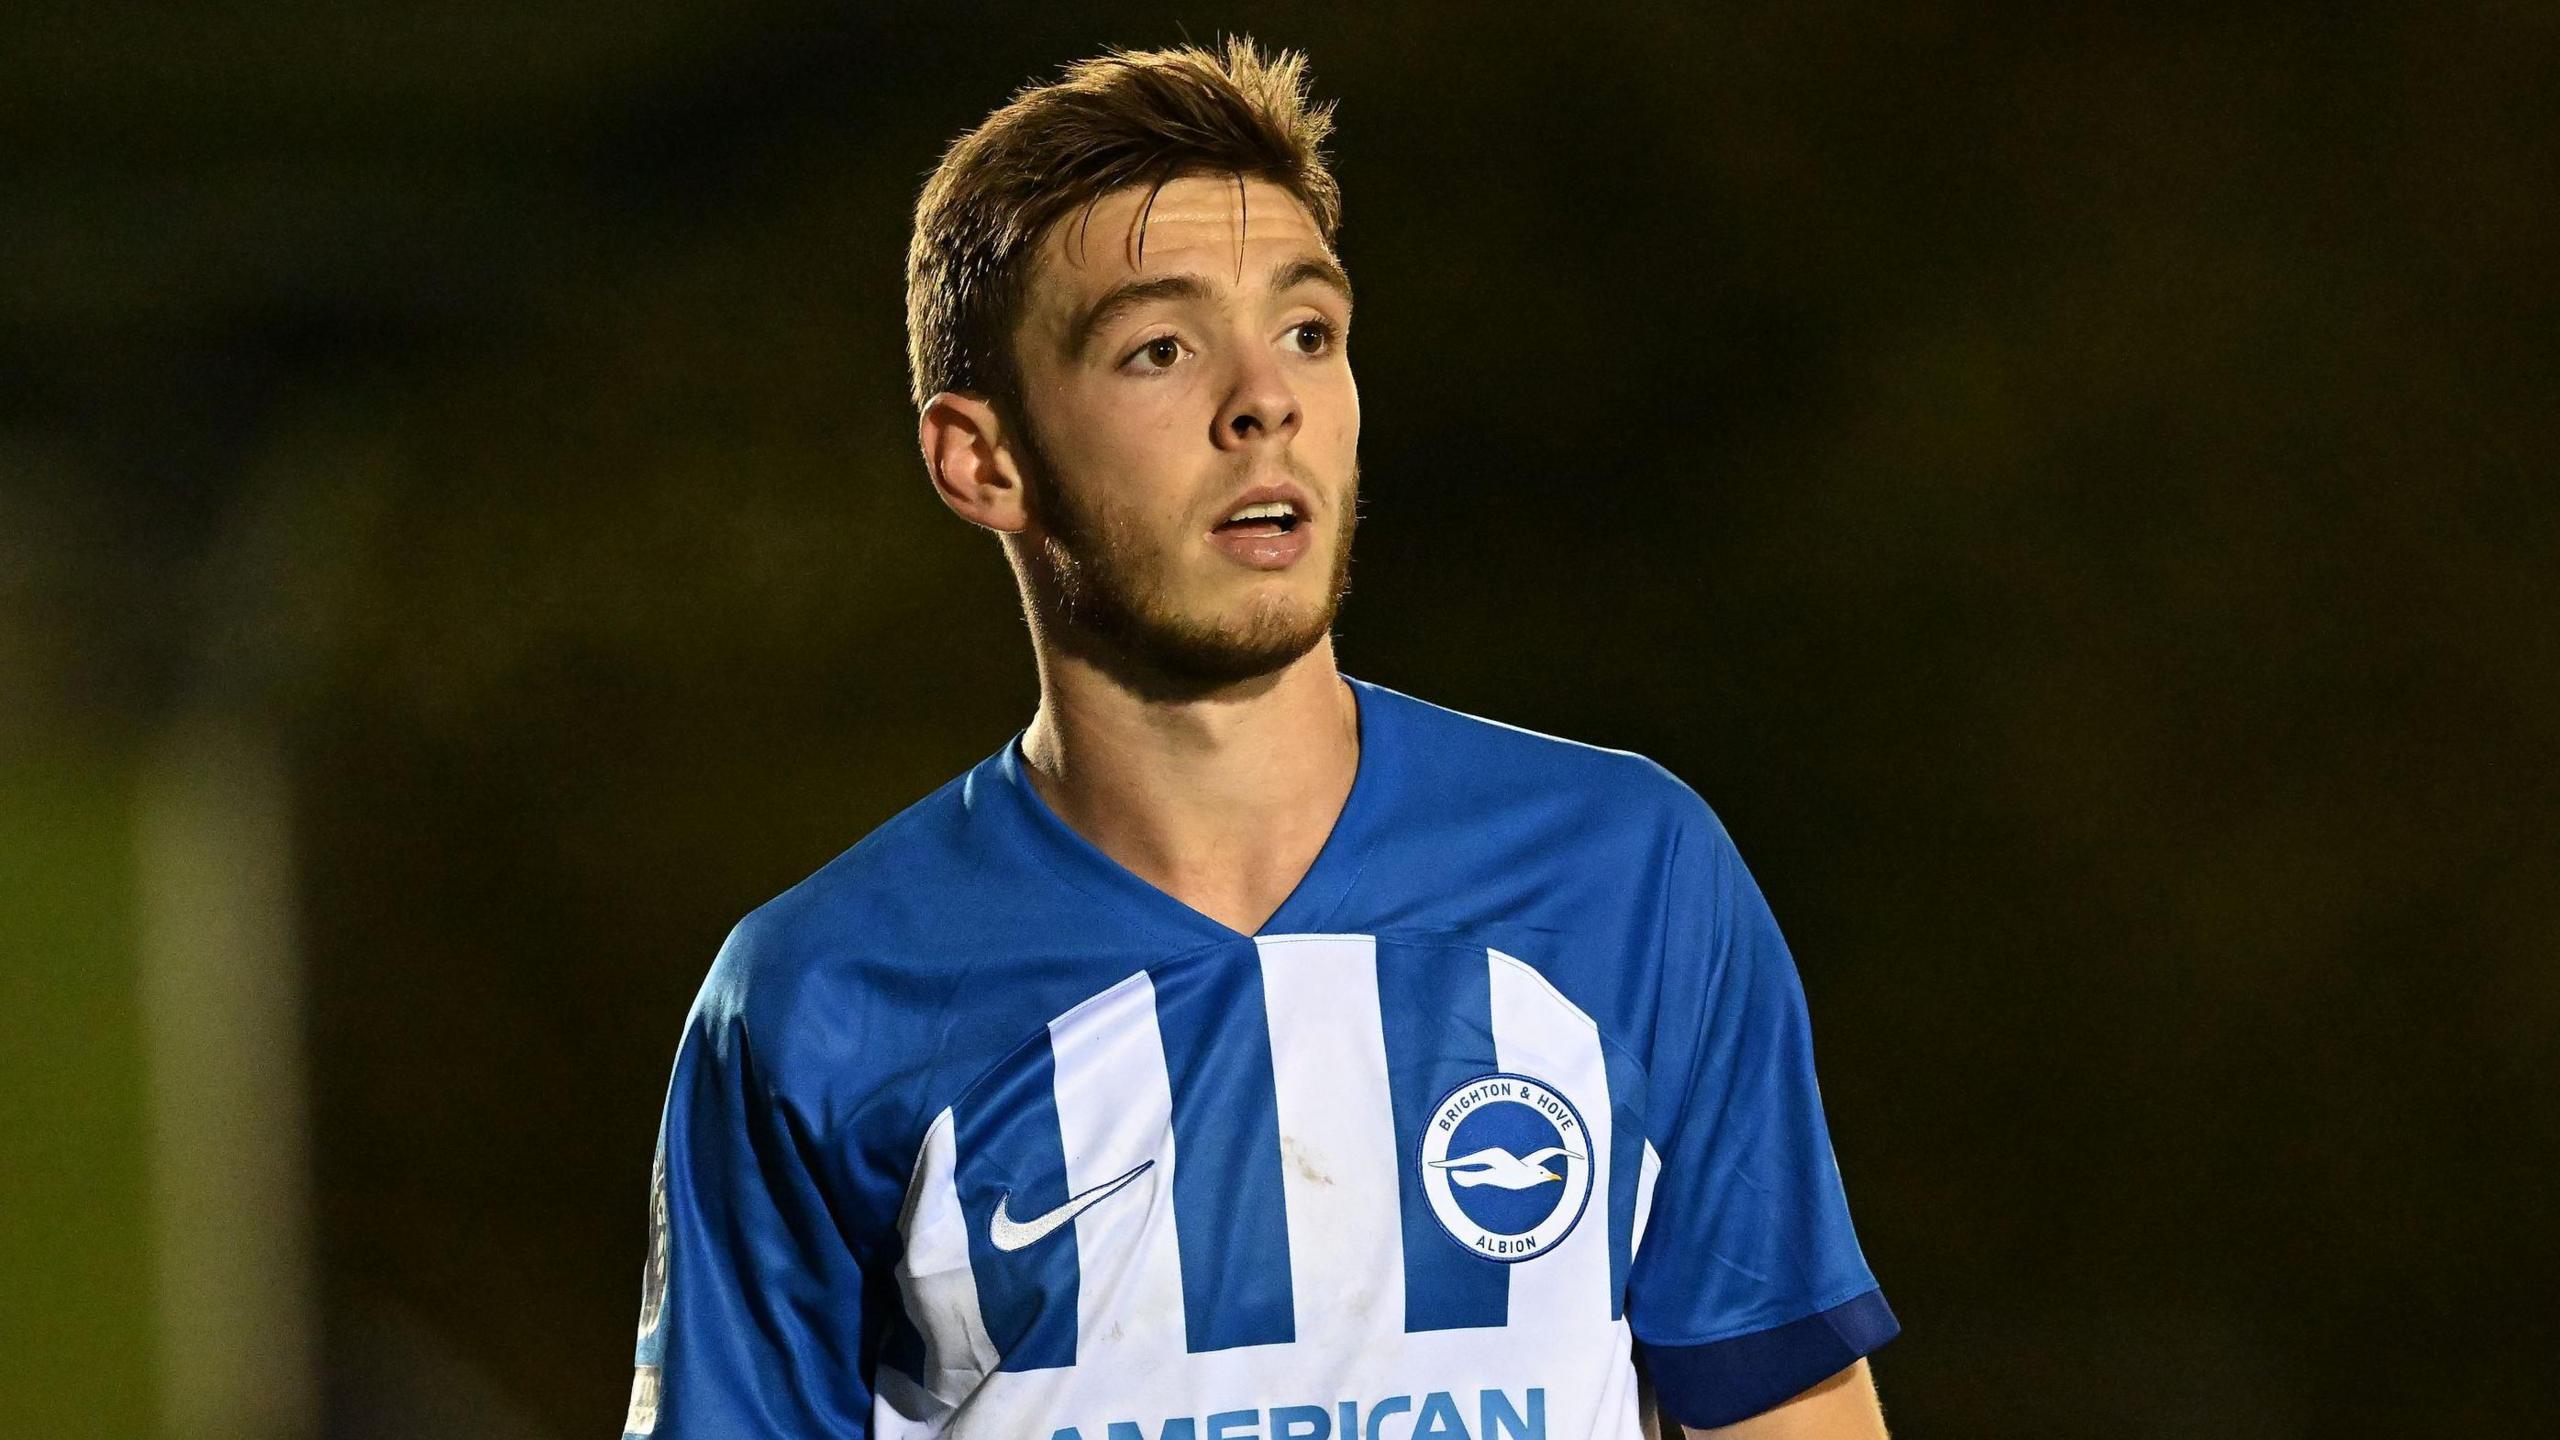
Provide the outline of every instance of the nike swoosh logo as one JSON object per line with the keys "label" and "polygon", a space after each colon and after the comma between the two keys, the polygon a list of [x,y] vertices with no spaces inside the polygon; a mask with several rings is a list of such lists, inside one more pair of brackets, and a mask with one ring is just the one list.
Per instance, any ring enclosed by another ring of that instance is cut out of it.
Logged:
{"label": "nike swoosh logo", "polygon": [[1115,1193],[1152,1167],[1155,1161],[1149,1160],[1113,1179],[1072,1197],[1060,1206],[1027,1221],[1015,1221],[1006,1212],[1010,1194],[1001,1196],[989,1226],[989,1241],[1000,1251],[1017,1251],[1040,1241],[1071,1221],[1084,1211]]}

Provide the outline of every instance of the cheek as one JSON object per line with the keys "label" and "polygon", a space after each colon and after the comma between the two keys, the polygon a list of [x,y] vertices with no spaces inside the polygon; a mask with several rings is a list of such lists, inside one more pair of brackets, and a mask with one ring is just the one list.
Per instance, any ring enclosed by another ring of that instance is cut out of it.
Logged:
{"label": "cheek", "polygon": [[1183,528],[1199,498],[1192,485],[1201,461],[1201,427],[1154,397],[1123,397],[1073,412],[1074,439],[1058,447],[1073,456],[1066,465],[1097,507],[1106,508],[1122,532],[1159,536]]}
{"label": "cheek", "polygon": [[1053,415],[1043,412],[1043,436],[1051,449],[1091,483],[1107,486],[1118,496],[1133,496],[1140,490],[1140,478],[1156,466],[1158,457],[1172,442],[1175,426],[1170,409],[1151,396],[1137,396],[1098,387],[1061,387]]}
{"label": "cheek", "polygon": [[1306,391],[1309,429],[1324,443],[1326,450],[1347,459],[1355,450],[1360,428],[1360,406],[1357,388],[1348,371],[1344,370],[1335,378]]}
{"label": "cheek", "polygon": [[1205,402],[1195,393],[1198,387],[1180,378],[1124,383],[1104,377],[1067,391],[1065,413],[1085,439],[1086,448],[1105,457],[1157,450],[1202,428],[1195,418]]}

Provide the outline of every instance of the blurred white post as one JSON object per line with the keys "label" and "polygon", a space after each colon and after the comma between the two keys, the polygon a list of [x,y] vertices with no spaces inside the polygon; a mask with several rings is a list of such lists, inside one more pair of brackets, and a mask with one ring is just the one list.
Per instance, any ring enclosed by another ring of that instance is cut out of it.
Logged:
{"label": "blurred white post", "polygon": [[162,1434],[166,1440],[301,1440],[318,1432],[318,1405],[300,964],[295,937],[288,777],[273,738],[233,719],[199,715],[173,724],[144,771],[138,820],[142,1010],[148,1054]]}

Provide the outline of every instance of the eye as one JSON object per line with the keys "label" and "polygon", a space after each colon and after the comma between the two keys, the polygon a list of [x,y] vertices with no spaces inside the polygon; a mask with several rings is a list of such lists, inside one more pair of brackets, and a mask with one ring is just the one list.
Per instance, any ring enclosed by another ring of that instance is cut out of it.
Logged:
{"label": "eye", "polygon": [[1339,333],[1337,327],[1329,320],[1318,318],[1301,322],[1289,331],[1289,344],[1301,354],[1312,357],[1326,354],[1334,347]]}
{"label": "eye", "polygon": [[1177,336],[1165,335],[1146,342],[1132,352],[1124,364],[1149,371],[1169,370],[1184,355],[1184,347]]}

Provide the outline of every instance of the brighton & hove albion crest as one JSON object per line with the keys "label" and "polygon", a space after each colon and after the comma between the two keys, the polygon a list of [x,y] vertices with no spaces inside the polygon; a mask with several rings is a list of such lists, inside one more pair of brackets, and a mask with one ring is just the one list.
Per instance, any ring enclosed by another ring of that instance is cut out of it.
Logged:
{"label": "brighton & hove albion crest", "polygon": [[1561,1093],[1539,1080],[1515,1073],[1492,1073],[1464,1082],[1437,1103],[1428,1116],[1418,1158],[1421,1184],[1435,1216],[1452,1237],[1480,1256],[1510,1264],[1529,1259],[1557,1245],[1579,1220],[1594,1186],[1590,1139],[1577,1110]]}

